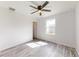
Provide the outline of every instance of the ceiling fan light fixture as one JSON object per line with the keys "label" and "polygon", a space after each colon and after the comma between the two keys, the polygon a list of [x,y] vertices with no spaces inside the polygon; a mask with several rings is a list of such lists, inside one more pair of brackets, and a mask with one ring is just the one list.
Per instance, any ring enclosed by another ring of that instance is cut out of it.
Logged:
{"label": "ceiling fan light fixture", "polygon": [[42,10],[37,11],[40,13],[41,11]]}
{"label": "ceiling fan light fixture", "polygon": [[40,9],[38,12],[40,16],[42,15],[42,11]]}

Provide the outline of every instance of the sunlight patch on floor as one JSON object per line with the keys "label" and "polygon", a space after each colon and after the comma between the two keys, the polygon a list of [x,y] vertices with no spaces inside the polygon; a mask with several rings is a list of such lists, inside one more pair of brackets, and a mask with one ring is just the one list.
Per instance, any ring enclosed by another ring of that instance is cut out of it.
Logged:
{"label": "sunlight patch on floor", "polygon": [[36,44],[43,45],[47,45],[48,43],[40,41],[35,43],[38,43]]}
{"label": "sunlight patch on floor", "polygon": [[32,48],[43,46],[48,44],[48,43],[40,41],[32,43],[27,43],[26,45]]}

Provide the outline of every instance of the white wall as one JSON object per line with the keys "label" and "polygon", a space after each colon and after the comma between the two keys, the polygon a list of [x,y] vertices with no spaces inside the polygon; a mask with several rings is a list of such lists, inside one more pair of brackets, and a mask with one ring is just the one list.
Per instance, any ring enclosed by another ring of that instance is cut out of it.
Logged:
{"label": "white wall", "polygon": [[[37,23],[38,22],[37,36],[37,38],[50,41],[53,42],[65,45],[71,47],[75,47],[75,10],[69,10],[69,11],[55,15],[54,15],[47,18],[42,18],[38,19]],[[47,35],[46,32],[46,20],[49,19],[53,18],[55,16],[56,22],[56,35],[55,36],[51,35]]]}
{"label": "white wall", "polygon": [[32,33],[33,35],[32,30],[32,21],[31,17],[23,15],[19,13],[15,12],[13,12],[5,8],[2,8],[1,6],[0,11],[0,51],[13,46],[26,42],[27,42],[31,40],[32,40]]}
{"label": "white wall", "polygon": [[76,49],[79,55],[79,2],[76,7]]}

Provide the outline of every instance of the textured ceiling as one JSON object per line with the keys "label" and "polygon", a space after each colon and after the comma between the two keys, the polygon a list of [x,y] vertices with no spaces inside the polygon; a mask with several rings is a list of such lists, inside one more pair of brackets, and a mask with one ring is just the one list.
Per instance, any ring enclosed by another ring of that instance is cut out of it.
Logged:
{"label": "textured ceiling", "polygon": [[[41,16],[39,16],[38,12],[34,14],[31,15],[30,13],[36,10],[28,6],[31,5],[32,5],[36,6],[44,3],[46,1],[27,1],[29,2],[25,1],[10,1],[12,2],[8,1],[6,2],[5,0],[4,2],[0,2],[0,6],[3,7],[7,8],[11,7],[16,9],[16,12],[23,13],[21,14],[29,15],[35,17],[39,17]],[[51,9],[53,11],[51,12],[42,12],[43,14],[41,17],[45,17],[48,16],[53,15],[59,13],[61,13],[67,11],[71,9],[74,9],[76,4],[78,3],[74,1],[50,1],[49,4],[44,8]]]}

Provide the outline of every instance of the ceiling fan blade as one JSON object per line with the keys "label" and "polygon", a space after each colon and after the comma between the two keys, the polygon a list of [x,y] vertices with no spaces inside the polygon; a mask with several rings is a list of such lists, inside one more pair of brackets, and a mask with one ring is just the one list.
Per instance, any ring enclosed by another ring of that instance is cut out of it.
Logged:
{"label": "ceiling fan blade", "polygon": [[38,9],[37,11],[30,13],[32,14],[38,12]]}
{"label": "ceiling fan blade", "polygon": [[47,0],[42,6],[43,9],[49,2]]}
{"label": "ceiling fan blade", "polygon": [[31,5],[29,6],[35,9],[37,9],[37,8]]}
{"label": "ceiling fan blade", "polygon": [[44,11],[51,12],[51,10],[43,9],[41,10]]}

